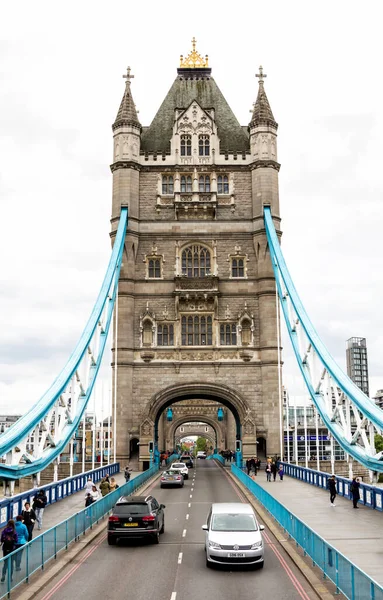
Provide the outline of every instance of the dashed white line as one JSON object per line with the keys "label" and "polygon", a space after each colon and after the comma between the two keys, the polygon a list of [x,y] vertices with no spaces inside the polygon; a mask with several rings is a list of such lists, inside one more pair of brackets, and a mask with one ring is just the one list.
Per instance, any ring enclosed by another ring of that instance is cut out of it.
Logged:
{"label": "dashed white line", "polygon": [[190,498],[192,498],[192,494],[190,494]]}
{"label": "dashed white line", "polygon": [[172,592],[172,594],[170,600],[176,600],[176,597],[177,593],[176,592]]}
{"label": "dashed white line", "polygon": [[186,533],[187,531],[188,530],[184,529],[182,535],[182,537],[186,537]]}
{"label": "dashed white line", "polygon": [[191,506],[191,503],[188,503],[188,508],[192,507]]}
{"label": "dashed white line", "polygon": [[191,488],[191,492],[193,492],[194,488]]}
{"label": "dashed white line", "polygon": [[178,558],[178,564],[181,564],[182,562],[183,553],[181,552],[180,551]]}
{"label": "dashed white line", "polygon": [[186,520],[190,519],[189,518],[189,514],[186,514]]}

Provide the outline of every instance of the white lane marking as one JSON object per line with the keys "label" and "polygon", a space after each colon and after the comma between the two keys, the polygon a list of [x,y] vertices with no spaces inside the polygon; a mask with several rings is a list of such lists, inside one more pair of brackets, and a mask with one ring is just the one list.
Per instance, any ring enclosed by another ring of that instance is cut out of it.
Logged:
{"label": "white lane marking", "polygon": [[192,494],[190,494],[190,498],[192,498]]}
{"label": "white lane marking", "polygon": [[184,528],[182,535],[182,537],[185,537],[186,535],[187,530],[185,529]]}
{"label": "white lane marking", "polygon": [[176,592],[172,592],[172,594],[170,600],[176,600],[176,597],[177,593]]}
{"label": "white lane marking", "polygon": [[178,558],[178,564],[181,564],[182,562],[183,553],[181,552],[180,551]]}
{"label": "white lane marking", "polygon": [[190,519],[189,518],[189,514],[186,515],[186,520]]}
{"label": "white lane marking", "polygon": [[191,488],[191,492],[193,492],[194,488]]}
{"label": "white lane marking", "polygon": [[191,503],[188,503],[188,508],[192,507],[191,506]]}

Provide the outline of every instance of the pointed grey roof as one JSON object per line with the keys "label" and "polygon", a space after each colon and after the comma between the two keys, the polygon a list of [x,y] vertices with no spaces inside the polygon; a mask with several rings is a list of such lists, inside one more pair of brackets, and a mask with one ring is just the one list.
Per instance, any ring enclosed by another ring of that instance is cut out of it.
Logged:
{"label": "pointed grey roof", "polygon": [[126,79],[126,85],[124,94],[117,115],[116,119],[112,127],[113,130],[122,125],[135,125],[141,129],[141,125],[138,118],[136,109],[131,92],[130,84],[130,80],[133,76],[130,74],[130,70],[128,67],[128,75],[123,77],[127,78]]}
{"label": "pointed grey roof", "polygon": [[272,125],[277,128],[278,126],[274,118],[264,87],[263,80],[259,80],[259,86],[258,95],[255,103],[252,118],[250,124],[251,128],[259,124],[268,124]]}
{"label": "pointed grey roof", "polygon": [[210,73],[211,69],[185,69],[179,68],[178,75],[149,127],[142,132],[141,149],[146,152],[166,152],[170,150],[170,142],[173,132],[175,109],[187,109],[194,100],[205,110],[213,108],[215,112],[215,117],[221,152],[229,151],[242,152],[249,150],[249,136],[242,128]]}

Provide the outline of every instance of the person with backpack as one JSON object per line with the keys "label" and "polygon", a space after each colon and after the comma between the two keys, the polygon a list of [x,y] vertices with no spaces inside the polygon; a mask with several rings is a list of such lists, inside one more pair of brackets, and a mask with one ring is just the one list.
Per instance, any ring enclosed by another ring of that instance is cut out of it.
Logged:
{"label": "person with backpack", "polygon": [[19,549],[17,553],[14,558],[16,567],[16,571],[21,571],[21,561],[23,552],[20,548],[28,542],[29,538],[29,534],[28,530],[26,526],[23,522],[23,518],[20,514],[16,518],[15,529],[17,536],[17,543],[14,549]]}
{"label": "person with backpack", "polygon": [[[18,539],[17,534],[15,528],[15,521],[12,519],[10,519],[1,534],[1,542],[3,553],[3,557],[5,557],[15,550]],[[5,582],[5,577],[9,566],[9,562],[11,562],[11,582],[13,575],[13,561],[9,559],[10,560],[4,560],[3,565],[1,579],[1,583]]]}
{"label": "person with backpack", "polygon": [[327,487],[330,493],[330,505],[334,507],[336,506],[334,503],[335,498],[337,494],[336,484],[336,480],[334,475],[333,475],[328,479],[327,486]]}
{"label": "person with backpack", "polygon": [[360,488],[360,484],[359,479],[354,477],[351,483],[350,487],[350,491],[352,495],[353,503],[353,508],[356,508],[355,509],[359,508],[357,504],[360,498],[360,494],[359,490]]}
{"label": "person with backpack", "polygon": [[42,530],[43,515],[47,502],[47,497],[44,490],[40,489],[37,493],[33,500],[33,504],[32,506],[35,512],[38,526],[38,530]]}
{"label": "person with backpack", "polygon": [[131,475],[132,469],[129,468],[129,466],[126,466],[124,472],[125,481],[128,482],[129,482]]}
{"label": "person with backpack", "polygon": [[33,531],[36,519],[36,515],[34,509],[31,508],[29,502],[26,502],[22,511],[21,514],[24,523],[28,530],[29,536],[28,541],[32,541]]}

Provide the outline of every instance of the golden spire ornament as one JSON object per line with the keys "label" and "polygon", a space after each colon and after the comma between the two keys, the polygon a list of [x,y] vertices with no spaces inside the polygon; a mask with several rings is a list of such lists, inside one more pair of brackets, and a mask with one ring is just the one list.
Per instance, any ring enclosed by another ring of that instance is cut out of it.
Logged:
{"label": "golden spire ornament", "polygon": [[180,68],[190,69],[201,68],[208,68],[208,55],[205,55],[205,59],[197,52],[196,47],[196,40],[193,36],[192,43],[192,50],[188,56],[184,59],[182,54],[180,57]]}

